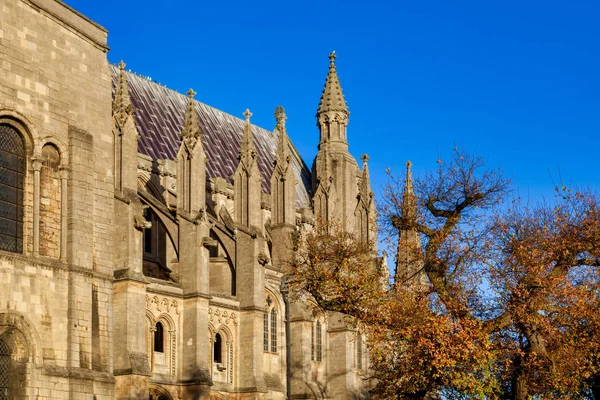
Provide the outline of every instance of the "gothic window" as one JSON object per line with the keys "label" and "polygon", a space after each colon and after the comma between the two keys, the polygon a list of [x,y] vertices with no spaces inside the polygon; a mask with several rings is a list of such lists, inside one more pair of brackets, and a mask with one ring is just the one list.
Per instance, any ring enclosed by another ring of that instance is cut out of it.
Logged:
{"label": "gothic window", "polygon": [[39,228],[40,242],[39,249],[40,255],[49,257],[60,258],[61,222],[61,180],[59,174],[60,158],[60,154],[57,148],[51,144],[45,144],[42,149],[42,163],[40,171],[40,223]]}
{"label": "gothic window", "polygon": [[277,353],[278,351],[277,347],[278,343],[278,319],[277,321],[278,314],[276,306],[273,301],[270,295],[268,295],[266,301],[265,307],[264,322],[264,332],[263,343],[264,351],[267,352]]}
{"label": "gothic window", "polygon": [[25,148],[23,140],[18,131],[9,125],[4,124],[0,124],[0,250],[4,250],[21,253],[23,250],[23,195],[25,167]]}
{"label": "gothic window", "polygon": [[316,361],[321,363],[322,359],[322,327],[321,323],[318,319],[316,322],[315,332],[316,340]]}
{"label": "gothic window", "polygon": [[0,400],[10,400],[10,389],[11,367],[11,354],[10,350],[8,346],[4,341],[0,340]]}
{"label": "gothic window", "polygon": [[160,353],[164,353],[164,331],[163,324],[159,322],[156,325],[156,329],[154,333],[154,351]]}
{"label": "gothic window", "polygon": [[277,351],[277,311],[274,307],[271,311],[271,352],[276,353]]}
{"label": "gothic window", "polygon": [[215,337],[215,340],[213,346],[213,359],[215,363],[222,363],[222,346],[223,346],[221,334],[217,333]]}

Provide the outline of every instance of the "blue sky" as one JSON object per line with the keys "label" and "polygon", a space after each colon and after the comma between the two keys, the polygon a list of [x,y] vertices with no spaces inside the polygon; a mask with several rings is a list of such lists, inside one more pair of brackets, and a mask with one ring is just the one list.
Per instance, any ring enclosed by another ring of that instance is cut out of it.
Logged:
{"label": "blue sky", "polygon": [[600,173],[597,160],[600,141],[600,23],[600,3],[592,1],[374,1],[220,2],[132,0],[118,1],[65,0],[68,4],[109,30],[109,60],[114,63],[123,59],[131,70],[149,77],[183,93],[193,86],[198,100],[240,117],[247,107],[253,112],[253,122],[270,130],[274,125],[273,110],[281,103],[288,114],[288,133],[310,167],[318,140],[315,115],[327,71],[329,51],[336,50],[339,77],[351,112],[349,130],[350,151],[356,157],[368,152],[375,193],[379,193],[386,181],[385,168],[402,174],[407,158],[413,162],[415,174],[435,166],[436,159],[447,157],[455,145],[487,157],[491,166],[502,166],[523,198],[552,197],[552,180],[559,181],[559,172],[566,183],[600,189]]}

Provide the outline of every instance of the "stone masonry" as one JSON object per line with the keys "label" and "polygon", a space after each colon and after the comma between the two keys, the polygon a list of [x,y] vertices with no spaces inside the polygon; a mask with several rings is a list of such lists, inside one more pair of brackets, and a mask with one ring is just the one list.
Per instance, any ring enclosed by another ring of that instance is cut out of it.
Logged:
{"label": "stone masonry", "polygon": [[283,285],[293,235],[334,219],[366,241],[376,241],[375,212],[366,155],[360,167],[348,151],[347,130],[350,116],[337,73],[334,53],[330,54],[329,68],[317,115],[319,151],[310,171],[287,136],[285,109],[277,107],[273,132],[253,125],[249,109],[242,120],[198,102],[192,89],[185,95],[168,89],[107,61],[107,31],[58,0],[0,0],[0,399],[301,399],[361,399],[368,364],[358,332],[339,314],[316,315],[306,302],[289,303]]}

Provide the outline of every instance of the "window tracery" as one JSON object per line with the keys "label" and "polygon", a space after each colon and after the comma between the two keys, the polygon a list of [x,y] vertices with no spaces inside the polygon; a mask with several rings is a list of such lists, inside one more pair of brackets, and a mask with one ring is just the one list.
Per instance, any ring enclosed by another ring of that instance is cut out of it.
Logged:
{"label": "window tracery", "polygon": [[268,295],[266,299],[264,318],[264,325],[263,348],[265,352],[278,353],[278,314],[277,307],[270,295]]}
{"label": "window tracery", "polygon": [[0,124],[0,250],[4,250],[19,253],[23,253],[23,215],[24,181],[26,168],[25,155],[25,147],[24,140],[16,129],[7,124]]}

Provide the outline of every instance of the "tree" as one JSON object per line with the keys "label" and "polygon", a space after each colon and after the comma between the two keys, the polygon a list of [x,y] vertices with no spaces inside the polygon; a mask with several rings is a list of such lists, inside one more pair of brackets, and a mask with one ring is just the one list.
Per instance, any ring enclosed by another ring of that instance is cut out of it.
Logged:
{"label": "tree", "polygon": [[[508,212],[500,213],[497,207],[509,192],[509,183],[500,170],[487,170],[483,159],[456,150],[449,162],[439,161],[438,169],[415,182],[414,195],[410,176],[403,182],[393,179],[387,190],[381,211],[383,231],[401,243],[396,270],[390,285],[383,283],[386,275],[375,260],[372,244],[362,243],[350,233],[342,231],[335,226],[305,234],[300,239],[292,267],[292,285],[298,293],[310,294],[321,309],[346,313],[366,335],[370,346],[372,378],[377,382],[373,392],[384,398],[423,398],[441,390],[456,396],[521,399],[536,395],[546,398],[572,398],[590,392],[599,370],[599,280],[597,267],[600,256],[600,212],[595,195],[562,191],[554,206],[520,207],[517,202]],[[427,280],[414,280],[415,274],[424,274]]]}

